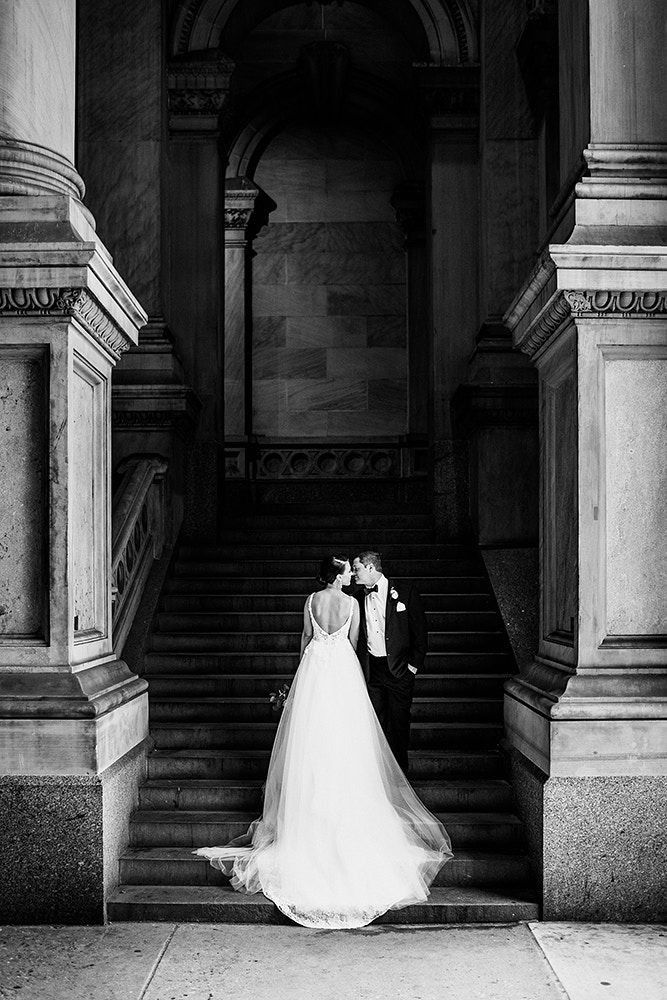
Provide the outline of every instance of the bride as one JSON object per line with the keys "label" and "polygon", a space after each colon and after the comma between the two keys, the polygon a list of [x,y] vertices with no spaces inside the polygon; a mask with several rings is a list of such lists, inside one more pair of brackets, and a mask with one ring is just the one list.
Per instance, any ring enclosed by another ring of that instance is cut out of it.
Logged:
{"label": "bride", "polygon": [[250,893],[262,892],[295,923],[316,928],[352,928],[365,926],[384,912],[426,900],[430,885],[441,866],[452,857],[450,840],[443,826],[418,799],[391,752],[368,695],[356,648],[359,630],[359,603],[341,591],[352,580],[349,560],[330,556],[321,561],[319,580],[326,588],[310,595],[305,604],[300,662],[284,706],[269,764],[262,816],[252,823],[247,833],[224,847],[202,848],[194,852],[228,875],[235,890]]}

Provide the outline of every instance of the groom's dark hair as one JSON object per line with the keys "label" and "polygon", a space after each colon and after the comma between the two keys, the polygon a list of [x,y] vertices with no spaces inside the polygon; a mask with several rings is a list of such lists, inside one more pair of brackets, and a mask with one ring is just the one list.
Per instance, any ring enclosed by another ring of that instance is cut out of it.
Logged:
{"label": "groom's dark hair", "polygon": [[380,553],[369,550],[359,553],[357,557],[364,566],[367,566],[372,563],[378,572],[382,572],[382,566]]}

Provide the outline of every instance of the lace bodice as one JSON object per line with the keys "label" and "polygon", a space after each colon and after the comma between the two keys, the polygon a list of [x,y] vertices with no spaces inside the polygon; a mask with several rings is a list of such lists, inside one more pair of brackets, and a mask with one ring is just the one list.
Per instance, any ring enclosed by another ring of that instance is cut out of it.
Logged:
{"label": "lace bodice", "polygon": [[332,643],[347,640],[353,612],[353,598],[349,598],[350,604],[347,618],[343,625],[333,633],[329,633],[318,623],[313,614],[312,605],[314,594],[311,594],[308,600],[308,609],[313,630],[313,641]]}

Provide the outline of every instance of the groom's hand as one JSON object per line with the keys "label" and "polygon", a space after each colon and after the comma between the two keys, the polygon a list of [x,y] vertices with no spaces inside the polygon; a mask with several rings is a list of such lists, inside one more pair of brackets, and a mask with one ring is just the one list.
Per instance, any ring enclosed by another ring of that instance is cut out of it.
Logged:
{"label": "groom's hand", "polygon": [[408,668],[415,676],[417,673],[417,668],[410,664],[408,664]]}

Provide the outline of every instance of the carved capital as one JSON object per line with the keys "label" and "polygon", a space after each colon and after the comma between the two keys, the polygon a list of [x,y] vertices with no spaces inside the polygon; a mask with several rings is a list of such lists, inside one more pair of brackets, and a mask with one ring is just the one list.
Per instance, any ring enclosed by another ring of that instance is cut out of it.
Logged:
{"label": "carved capital", "polygon": [[233,242],[234,238],[231,233],[235,232],[242,235],[235,237],[244,241],[252,240],[268,222],[269,213],[277,206],[266,194],[262,189],[244,177],[227,178],[225,185],[225,202],[224,215],[225,231],[231,231],[227,242]]}
{"label": "carved capital", "polygon": [[218,117],[223,109],[229,90],[230,80],[235,63],[216,52],[211,59],[175,61],[169,65],[167,73],[168,103],[171,125],[175,118],[195,118]]}
{"label": "carved capital", "polygon": [[426,64],[417,64],[413,67],[416,84],[422,96],[424,110],[433,127],[457,130],[475,130],[478,125],[480,101],[479,88],[479,69],[475,66],[438,66]]}
{"label": "carved capital", "polygon": [[18,316],[75,317],[93,339],[110,354],[114,362],[118,361],[121,354],[130,348],[131,342],[85,288],[59,288],[36,287],[32,288],[0,288],[0,320],[4,317]]}

